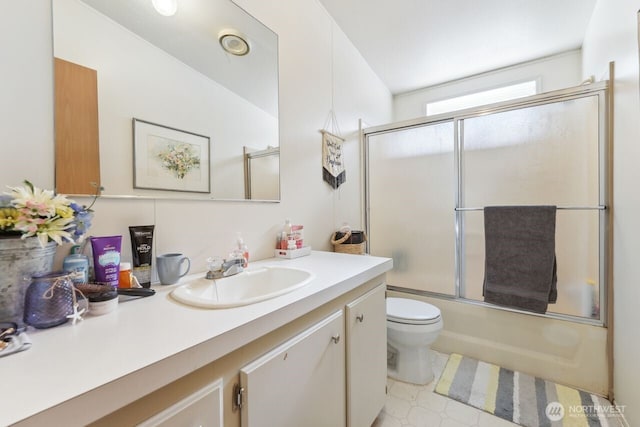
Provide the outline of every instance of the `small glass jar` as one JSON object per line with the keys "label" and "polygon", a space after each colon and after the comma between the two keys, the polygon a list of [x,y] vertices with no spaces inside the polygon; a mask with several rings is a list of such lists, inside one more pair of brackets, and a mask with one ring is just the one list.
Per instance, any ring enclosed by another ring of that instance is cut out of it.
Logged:
{"label": "small glass jar", "polygon": [[39,329],[49,328],[63,324],[69,320],[67,316],[73,313],[73,284],[68,274],[64,272],[56,272],[43,275],[33,276],[25,296],[24,321],[27,324]]}

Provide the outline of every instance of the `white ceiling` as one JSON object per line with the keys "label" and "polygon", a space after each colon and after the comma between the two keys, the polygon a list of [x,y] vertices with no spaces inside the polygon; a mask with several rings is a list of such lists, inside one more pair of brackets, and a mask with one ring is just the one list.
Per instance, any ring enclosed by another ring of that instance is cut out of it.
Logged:
{"label": "white ceiling", "polygon": [[419,88],[426,87],[581,47],[596,0],[319,0],[393,94],[401,93]]}

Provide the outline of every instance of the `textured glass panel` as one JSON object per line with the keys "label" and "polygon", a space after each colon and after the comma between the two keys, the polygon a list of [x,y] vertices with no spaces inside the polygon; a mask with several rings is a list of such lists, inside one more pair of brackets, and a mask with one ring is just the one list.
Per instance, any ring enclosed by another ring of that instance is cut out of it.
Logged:
{"label": "textured glass panel", "polygon": [[374,255],[392,257],[394,261],[394,269],[387,274],[388,283],[395,286],[454,295],[455,291],[455,224],[454,205],[455,184],[453,124],[449,122],[368,137],[369,155],[370,253]]}
{"label": "textured glass panel", "polygon": [[464,121],[464,207],[481,207],[489,205],[546,204],[565,206],[598,206],[598,102],[596,96],[532,107],[468,119]]}
{"label": "textured glass panel", "polygon": [[[599,319],[598,313],[593,313],[593,306],[599,301],[599,211],[591,211],[559,210],[556,219],[556,252],[558,281],[557,286],[558,292],[557,303],[548,305],[549,312],[580,316]],[[483,213],[480,211],[464,212],[465,268],[465,298],[483,301],[482,291],[484,274],[484,257],[485,253]]]}
{"label": "textured glass panel", "polygon": [[[463,207],[481,207],[495,205],[554,205],[568,207],[594,207],[599,204],[598,165],[598,99],[594,96],[468,119],[464,121],[463,182]],[[597,318],[592,312],[593,301],[598,300],[599,260],[598,230],[599,210],[559,210],[557,214],[556,233],[556,251],[558,266],[558,302],[549,306],[550,312]],[[484,229],[482,212],[464,212],[464,250],[463,261],[465,297],[482,301],[482,287],[484,272]]]}

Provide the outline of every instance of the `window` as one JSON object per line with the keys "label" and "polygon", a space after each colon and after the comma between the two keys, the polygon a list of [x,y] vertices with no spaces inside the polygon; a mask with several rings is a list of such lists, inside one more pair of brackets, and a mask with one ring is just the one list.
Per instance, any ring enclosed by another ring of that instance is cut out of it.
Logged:
{"label": "window", "polygon": [[522,83],[514,84],[493,89],[482,91],[429,103],[426,104],[426,115],[430,116],[479,106],[533,95],[537,93],[537,80],[530,80]]}

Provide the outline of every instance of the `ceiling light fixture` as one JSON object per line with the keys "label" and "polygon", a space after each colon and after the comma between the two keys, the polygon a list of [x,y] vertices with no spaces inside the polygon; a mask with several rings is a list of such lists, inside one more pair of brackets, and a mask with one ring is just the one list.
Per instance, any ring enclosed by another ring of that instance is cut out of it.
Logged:
{"label": "ceiling light fixture", "polygon": [[221,31],[218,36],[220,44],[225,51],[233,55],[239,56],[243,56],[248,54],[250,50],[250,46],[245,36],[241,33],[235,30],[231,29],[226,29]]}
{"label": "ceiling light fixture", "polygon": [[176,13],[177,9],[177,0],[152,0],[152,3],[156,11],[160,14],[164,16],[172,16]]}

